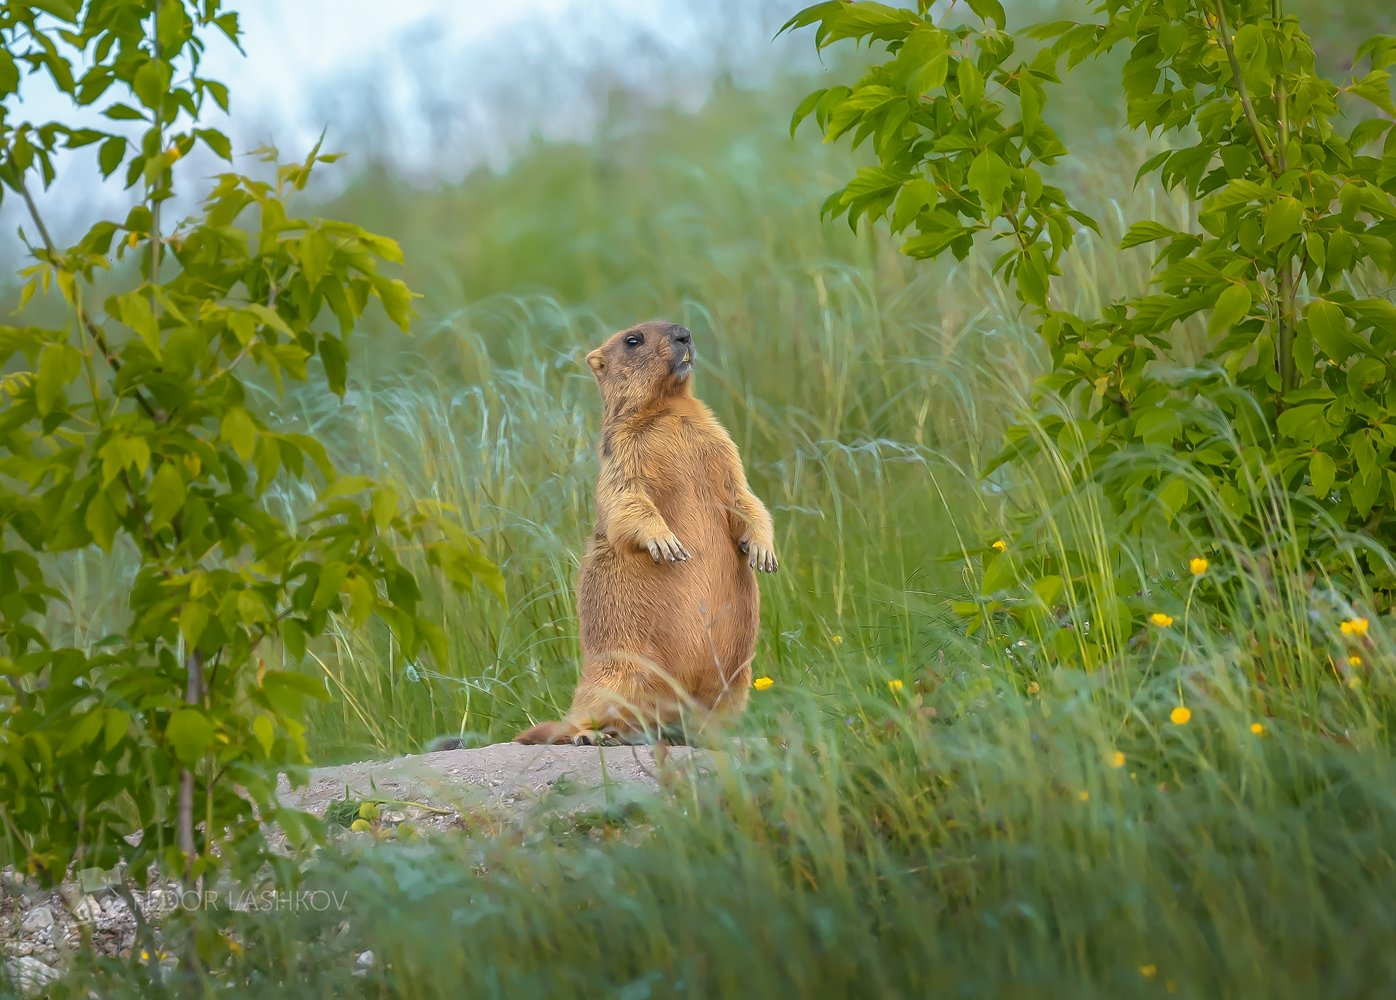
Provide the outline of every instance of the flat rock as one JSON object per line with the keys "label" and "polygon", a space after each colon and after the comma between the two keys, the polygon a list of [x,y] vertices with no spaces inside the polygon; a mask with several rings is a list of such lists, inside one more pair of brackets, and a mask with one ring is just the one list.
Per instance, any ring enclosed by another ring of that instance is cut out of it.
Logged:
{"label": "flat rock", "polygon": [[54,926],[55,920],[52,909],[46,905],[41,905],[30,911],[24,918],[21,926],[23,931],[31,933],[42,931]]}
{"label": "flat rock", "polygon": [[5,974],[9,981],[23,993],[27,995],[39,995],[51,984],[60,977],[60,973],[52,967],[30,956],[22,956],[5,962]]}
{"label": "flat rock", "polygon": [[322,816],[331,801],[346,798],[346,787],[351,798],[422,802],[435,806],[479,805],[501,807],[536,801],[554,790],[611,790],[626,795],[658,791],[661,771],[678,774],[705,769],[722,753],[684,746],[666,747],[661,765],[652,746],[581,747],[565,746],[531,746],[509,743],[311,769],[309,784],[293,790],[283,777],[280,794],[286,804]]}

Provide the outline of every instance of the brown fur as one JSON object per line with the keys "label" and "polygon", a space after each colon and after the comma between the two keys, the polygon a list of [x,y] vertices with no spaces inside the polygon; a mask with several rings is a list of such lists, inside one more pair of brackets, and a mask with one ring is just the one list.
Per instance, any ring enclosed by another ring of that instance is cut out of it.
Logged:
{"label": "brown fur", "polygon": [[685,719],[691,724],[737,714],[746,706],[759,621],[759,595],[754,570],[776,571],[772,518],[748,486],[737,448],[710,411],[690,392],[693,349],[690,331],[670,323],[651,322],[619,332],[586,357],[601,390],[603,409],[595,528],[581,566],[577,595],[583,668],[571,709],[565,719],[533,726],[515,738],[522,743],[598,742],[655,733]]}

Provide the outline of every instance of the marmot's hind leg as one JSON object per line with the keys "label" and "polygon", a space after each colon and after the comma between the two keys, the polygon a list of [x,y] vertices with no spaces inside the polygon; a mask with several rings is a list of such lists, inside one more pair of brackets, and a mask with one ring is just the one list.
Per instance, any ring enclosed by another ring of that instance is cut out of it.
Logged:
{"label": "marmot's hind leg", "polygon": [[570,742],[570,733],[573,727],[567,721],[552,721],[537,724],[521,732],[514,738],[514,742],[529,745],[543,745],[560,744]]}
{"label": "marmot's hind leg", "polygon": [[682,739],[673,738],[676,731],[672,727],[651,732],[614,723],[604,727],[593,725],[589,719],[579,723],[569,720],[537,724],[516,736],[514,742],[530,745],[561,745],[596,746],[640,745],[662,739],[672,743],[681,743]]}
{"label": "marmot's hind leg", "polygon": [[684,695],[662,670],[636,656],[588,662],[567,715],[562,721],[542,723],[520,734],[515,742],[541,744],[612,745],[649,743],[665,736],[681,723]]}

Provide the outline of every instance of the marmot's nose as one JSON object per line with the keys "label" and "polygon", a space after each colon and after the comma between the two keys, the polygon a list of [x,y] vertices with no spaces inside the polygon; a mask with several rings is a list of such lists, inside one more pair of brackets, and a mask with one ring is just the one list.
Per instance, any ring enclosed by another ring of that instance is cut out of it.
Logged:
{"label": "marmot's nose", "polygon": [[689,345],[691,342],[691,336],[690,331],[683,327],[678,325],[671,325],[669,329],[669,335],[674,342],[681,345]]}

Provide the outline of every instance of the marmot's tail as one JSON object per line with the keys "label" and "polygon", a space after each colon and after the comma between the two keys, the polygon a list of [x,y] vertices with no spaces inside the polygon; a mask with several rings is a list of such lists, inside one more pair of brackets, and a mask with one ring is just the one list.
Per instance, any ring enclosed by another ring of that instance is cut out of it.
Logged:
{"label": "marmot's tail", "polygon": [[524,744],[539,745],[569,743],[575,727],[564,721],[554,721],[537,724],[525,730],[516,736],[514,742]]}

